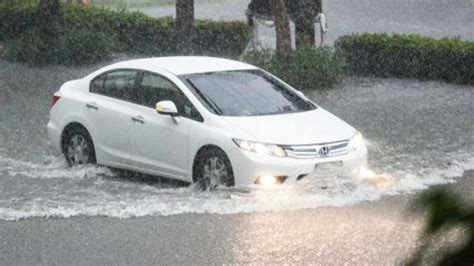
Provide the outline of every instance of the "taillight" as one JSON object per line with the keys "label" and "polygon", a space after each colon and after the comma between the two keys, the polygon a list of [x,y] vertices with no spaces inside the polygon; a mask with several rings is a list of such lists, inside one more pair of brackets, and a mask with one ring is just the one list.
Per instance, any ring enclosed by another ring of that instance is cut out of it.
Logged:
{"label": "taillight", "polygon": [[55,104],[60,98],[60,96],[55,94],[54,94],[52,98],[52,102],[51,106],[52,108]]}

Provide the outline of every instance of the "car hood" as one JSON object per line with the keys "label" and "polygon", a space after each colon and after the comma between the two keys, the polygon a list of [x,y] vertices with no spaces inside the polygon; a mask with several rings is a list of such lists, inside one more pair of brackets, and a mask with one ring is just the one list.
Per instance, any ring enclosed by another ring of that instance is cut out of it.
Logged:
{"label": "car hood", "polygon": [[231,129],[253,137],[255,141],[267,143],[286,145],[311,144],[324,143],[345,140],[350,138],[355,133],[355,129],[342,120],[321,108],[311,111],[290,114],[247,117],[223,117]]}

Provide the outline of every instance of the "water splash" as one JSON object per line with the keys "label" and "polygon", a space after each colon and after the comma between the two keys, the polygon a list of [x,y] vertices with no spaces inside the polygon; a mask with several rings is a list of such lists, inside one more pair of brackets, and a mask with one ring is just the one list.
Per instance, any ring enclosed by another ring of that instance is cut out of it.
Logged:
{"label": "water splash", "polygon": [[[8,159],[0,158],[0,172],[7,171],[14,177],[31,185],[31,179],[42,181],[40,186],[31,188],[28,195],[19,196],[13,193],[0,198],[0,220],[15,220],[33,217],[57,217],[66,218],[80,215],[91,216],[107,216],[119,218],[139,217],[149,215],[171,215],[187,213],[211,213],[224,214],[303,209],[325,206],[345,206],[364,201],[377,200],[386,195],[396,195],[410,193],[426,188],[432,185],[454,182],[465,170],[474,169],[474,157],[462,160],[453,160],[442,167],[425,169],[419,173],[406,172],[400,169],[391,173],[378,174],[368,168],[361,168],[357,174],[347,175],[333,171],[312,174],[296,184],[286,184],[264,189],[256,185],[233,188],[219,188],[213,192],[201,192],[192,187],[167,187],[158,182],[149,182],[135,181],[128,176],[121,176],[104,167],[88,167],[72,169],[67,168],[61,158],[47,158],[43,164],[36,164]],[[54,186],[48,187],[43,182],[53,182]],[[466,158],[466,154],[460,157]]]}
{"label": "water splash", "polygon": [[41,164],[16,160],[9,158],[3,158],[0,154],[0,172],[6,172],[13,177],[22,176],[32,178],[46,179],[63,178],[80,179],[98,175],[112,175],[111,170],[105,167],[81,166],[70,169],[65,160],[61,157],[47,156]]}

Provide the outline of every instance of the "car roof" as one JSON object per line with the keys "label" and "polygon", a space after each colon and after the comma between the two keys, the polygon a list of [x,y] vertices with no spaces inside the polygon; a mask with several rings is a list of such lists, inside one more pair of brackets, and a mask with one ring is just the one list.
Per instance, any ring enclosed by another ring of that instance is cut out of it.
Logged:
{"label": "car roof", "polygon": [[141,68],[145,66],[148,68],[154,68],[158,70],[165,70],[170,72],[175,75],[181,75],[198,73],[202,73],[223,71],[256,69],[256,67],[242,62],[222,58],[199,56],[173,56],[171,57],[160,57],[140,59],[130,60],[117,63],[110,66],[109,69],[122,68]]}

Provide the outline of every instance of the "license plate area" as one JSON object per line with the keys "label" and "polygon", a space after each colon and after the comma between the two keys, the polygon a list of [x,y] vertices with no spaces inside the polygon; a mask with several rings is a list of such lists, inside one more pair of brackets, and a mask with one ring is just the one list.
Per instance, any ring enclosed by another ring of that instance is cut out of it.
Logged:
{"label": "license plate area", "polygon": [[315,165],[314,170],[315,172],[326,171],[331,171],[340,170],[343,166],[343,165],[342,161],[337,161],[333,162],[327,162],[319,163]]}

